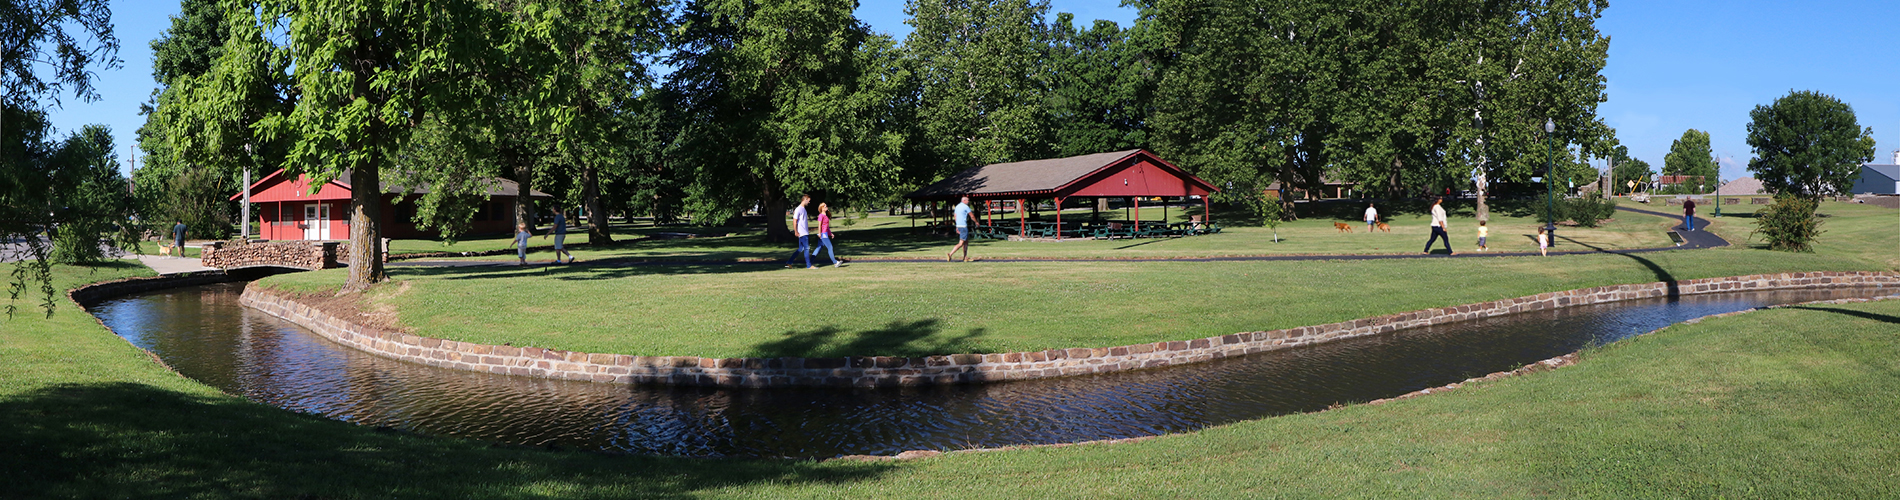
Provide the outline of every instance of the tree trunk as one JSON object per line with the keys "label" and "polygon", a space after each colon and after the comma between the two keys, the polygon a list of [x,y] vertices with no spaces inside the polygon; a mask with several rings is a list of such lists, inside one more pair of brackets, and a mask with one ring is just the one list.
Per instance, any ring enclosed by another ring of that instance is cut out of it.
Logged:
{"label": "tree trunk", "polygon": [[763,190],[761,203],[762,215],[766,222],[766,240],[772,242],[785,242],[794,241],[796,237],[790,228],[786,218],[786,212],[789,208],[789,201],[773,187],[768,186]]}
{"label": "tree trunk", "polygon": [[590,246],[608,245],[613,242],[610,232],[609,219],[602,208],[603,204],[599,198],[599,190],[598,169],[590,165],[582,168],[583,196],[588,215]]}
{"label": "tree trunk", "polygon": [[518,193],[514,210],[514,219],[518,225],[524,225],[532,230],[535,226],[535,208],[532,204],[532,182],[533,174],[530,164],[517,149],[505,146],[501,152],[505,161],[509,163],[512,171],[511,177],[518,185]]}
{"label": "tree trunk", "polygon": [[351,174],[351,188],[349,276],[343,291],[348,292],[361,291],[385,279],[380,226],[380,205],[382,194],[380,187],[379,164],[382,155],[371,153],[369,159],[355,165]]}

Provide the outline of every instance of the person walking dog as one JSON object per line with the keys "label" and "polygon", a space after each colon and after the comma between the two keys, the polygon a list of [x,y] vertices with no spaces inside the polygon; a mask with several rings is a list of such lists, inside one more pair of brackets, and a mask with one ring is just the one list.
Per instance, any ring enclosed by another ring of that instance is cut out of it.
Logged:
{"label": "person walking dog", "polygon": [[175,257],[184,257],[183,252],[183,248],[187,227],[182,221],[175,220],[175,224],[172,229],[174,244],[172,250]]}
{"label": "person walking dog", "polygon": [[1431,211],[1431,235],[1423,253],[1429,254],[1434,243],[1443,238],[1444,246],[1449,254],[1455,254],[1450,245],[1450,240],[1447,230],[1446,212],[1442,207],[1442,197],[1435,198]]}
{"label": "person walking dog", "polygon": [[1367,224],[1367,233],[1369,234],[1376,229],[1375,228],[1378,218],[1378,212],[1373,204],[1369,203],[1367,208],[1364,213],[1364,219]]}

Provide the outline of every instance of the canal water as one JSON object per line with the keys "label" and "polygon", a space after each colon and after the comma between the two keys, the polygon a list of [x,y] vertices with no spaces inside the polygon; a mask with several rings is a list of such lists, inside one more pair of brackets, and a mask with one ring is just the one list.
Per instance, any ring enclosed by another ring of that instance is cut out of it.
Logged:
{"label": "canal water", "polygon": [[731,389],[630,386],[469,373],[378,358],[325,340],[300,327],[239,305],[242,282],[143,293],[108,301],[91,310],[113,331],[155,354],[184,375],[254,401],[359,424],[515,444],[668,455],[815,457],[1072,442],[1157,435],[1384,398],[1516,367],[1701,316],[1784,303],[1893,294],[1894,288],[1743,292],[1621,302],[1528,313],[1407,330],[1173,368],[998,384],[898,389]]}

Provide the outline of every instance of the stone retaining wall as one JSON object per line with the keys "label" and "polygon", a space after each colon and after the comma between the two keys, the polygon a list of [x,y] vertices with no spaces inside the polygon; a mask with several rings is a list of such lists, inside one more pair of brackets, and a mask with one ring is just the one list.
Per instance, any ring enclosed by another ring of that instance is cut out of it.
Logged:
{"label": "stone retaining wall", "polygon": [[976,383],[1056,377],[1173,366],[1418,327],[1531,311],[1646,298],[1734,291],[1821,287],[1874,286],[1900,288],[1900,273],[1868,272],[1803,272],[1598,287],[1541,294],[1489,302],[1400,313],[1331,324],[1114,347],[1057,349],[999,354],[960,354],[920,357],[767,358],[706,358],[686,356],[643,356],[574,352],[532,347],[484,345],[422,337],[361,326],[262,289],[247,288],[240,303],[306,327],[331,340],[381,356],[452,369],[537,377],[629,384],[661,384],[731,387],[827,386],[840,387],[878,387]]}
{"label": "stone retaining wall", "polygon": [[235,279],[220,271],[206,271],[193,273],[184,273],[165,276],[137,277],[88,284],[68,291],[69,299],[83,307],[90,307],[103,300],[121,296],[164,289],[229,282]]}
{"label": "stone retaining wall", "polygon": [[224,269],[264,266],[287,267],[314,270],[338,267],[339,248],[343,247],[337,242],[275,241],[271,242],[255,242],[232,246],[222,242],[208,242],[201,248],[201,266]]}

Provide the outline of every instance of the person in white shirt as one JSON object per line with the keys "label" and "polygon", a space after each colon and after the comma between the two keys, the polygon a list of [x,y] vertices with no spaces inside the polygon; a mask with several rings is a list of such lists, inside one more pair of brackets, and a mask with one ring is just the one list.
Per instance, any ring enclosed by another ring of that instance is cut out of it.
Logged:
{"label": "person in white shirt", "polygon": [[969,204],[969,196],[961,196],[961,202],[953,208],[953,220],[958,238],[958,242],[946,256],[946,261],[953,261],[953,257],[959,249],[963,251],[963,261],[970,262],[968,246],[971,227],[975,221],[973,211]]}
{"label": "person in white shirt", "polygon": [[1364,219],[1368,226],[1366,230],[1369,235],[1375,228],[1378,218],[1378,213],[1373,204],[1369,203],[1364,215]]}
{"label": "person in white shirt", "polygon": [[1446,213],[1442,206],[1442,198],[1435,198],[1431,211],[1431,237],[1428,242],[1423,253],[1430,254],[1432,245],[1442,237],[1448,254],[1456,255],[1450,246],[1450,239],[1446,230],[1447,226]]}
{"label": "person in white shirt", "polygon": [[809,217],[806,208],[810,200],[810,195],[801,195],[801,201],[793,212],[793,229],[797,237],[798,247],[797,253],[787,263],[787,267],[793,267],[797,259],[802,256],[805,260],[805,269],[817,269],[811,265],[809,237]]}

